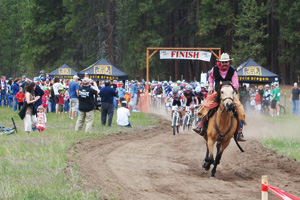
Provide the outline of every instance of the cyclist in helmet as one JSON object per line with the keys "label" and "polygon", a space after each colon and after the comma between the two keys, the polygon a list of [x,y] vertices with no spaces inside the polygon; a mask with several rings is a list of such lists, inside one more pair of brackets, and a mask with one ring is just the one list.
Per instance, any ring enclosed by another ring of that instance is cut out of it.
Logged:
{"label": "cyclist in helmet", "polygon": [[185,89],[184,96],[186,97],[185,100],[184,104],[187,106],[191,106],[192,108],[192,113],[194,113],[194,108],[195,102],[197,106],[199,104],[198,100],[199,99],[195,97],[195,95],[192,90],[192,86],[191,85],[187,85]]}
{"label": "cyclist in helmet", "polygon": [[[172,106],[178,106],[179,108],[182,106],[182,100],[187,101],[184,99],[186,99],[181,90],[180,91],[180,87],[174,87],[165,100],[165,103],[168,103],[169,99],[172,99]],[[183,112],[183,111],[184,110],[180,109],[180,115],[182,121]],[[172,118],[173,116],[173,112],[174,112],[172,108],[171,117]]]}
{"label": "cyclist in helmet", "polygon": [[156,105],[158,98],[158,96],[159,94],[161,99],[163,93],[162,82],[158,82],[156,86],[155,86],[153,90],[153,94],[154,100],[153,98],[154,102],[154,105]]}
{"label": "cyclist in helmet", "polygon": [[203,94],[201,92],[201,88],[202,87],[198,86],[195,88],[195,92],[194,95],[195,93],[195,98],[198,99],[198,104],[197,105],[201,104],[201,103],[203,99]]}

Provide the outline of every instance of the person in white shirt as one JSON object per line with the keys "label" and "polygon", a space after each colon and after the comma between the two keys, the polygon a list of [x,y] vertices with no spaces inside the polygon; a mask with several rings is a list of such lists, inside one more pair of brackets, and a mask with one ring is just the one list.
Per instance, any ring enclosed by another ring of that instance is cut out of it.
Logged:
{"label": "person in white shirt", "polygon": [[122,101],[121,103],[121,107],[117,109],[117,123],[119,126],[128,127],[132,127],[129,121],[128,120],[129,116],[130,118],[130,112],[128,108],[127,107],[127,103],[126,101]]}

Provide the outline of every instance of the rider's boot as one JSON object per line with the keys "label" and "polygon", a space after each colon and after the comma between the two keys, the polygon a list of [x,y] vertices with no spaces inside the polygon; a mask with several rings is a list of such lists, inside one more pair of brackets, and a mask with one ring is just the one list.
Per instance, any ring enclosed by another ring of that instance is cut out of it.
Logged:
{"label": "rider's boot", "polygon": [[243,122],[242,121],[238,121],[237,131],[238,133],[238,139],[237,140],[241,142],[245,142],[247,140],[245,140],[242,132],[242,128],[243,124],[242,125]]}
{"label": "rider's boot", "polygon": [[204,136],[206,132],[206,127],[203,125],[206,125],[207,120],[206,117],[204,117],[201,122],[202,123],[199,123],[197,127],[193,129],[195,132],[202,136]]}

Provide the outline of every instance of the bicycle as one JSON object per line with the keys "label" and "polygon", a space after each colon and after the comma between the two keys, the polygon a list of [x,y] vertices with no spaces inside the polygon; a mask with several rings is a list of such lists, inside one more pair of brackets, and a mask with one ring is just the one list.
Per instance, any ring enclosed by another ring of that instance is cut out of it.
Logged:
{"label": "bicycle", "polygon": [[161,108],[161,104],[162,96],[161,95],[157,95],[157,99],[156,106],[158,109]]}
{"label": "bicycle", "polygon": [[165,104],[165,110],[167,114],[168,114],[171,109],[172,105],[171,107],[172,103],[172,99],[168,99],[170,100]]}
{"label": "bicycle", "polygon": [[189,131],[191,127],[193,122],[194,118],[192,111],[192,107],[190,106],[186,106],[186,111],[183,122],[183,129],[184,131],[186,127],[187,127]]}
{"label": "bicycle", "polygon": [[[266,103],[266,99],[267,98],[263,97],[262,104],[261,113],[265,115],[271,115],[271,112],[269,108]],[[283,105],[282,105],[278,103],[279,107],[279,116],[284,116],[286,112],[286,111]]]}
{"label": "bicycle", "polygon": [[172,106],[172,110],[175,112],[173,112],[172,125],[173,131],[173,135],[176,135],[176,132],[179,133],[180,125],[180,114],[179,107],[177,106]]}
{"label": "bicycle", "polygon": [[194,118],[195,126],[197,126],[200,121],[198,118],[198,108],[201,106],[199,105],[198,105],[194,107]]}

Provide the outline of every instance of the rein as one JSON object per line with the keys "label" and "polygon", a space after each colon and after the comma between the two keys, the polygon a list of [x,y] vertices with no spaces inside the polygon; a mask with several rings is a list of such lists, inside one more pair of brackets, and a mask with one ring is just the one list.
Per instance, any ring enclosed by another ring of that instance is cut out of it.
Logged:
{"label": "rein", "polygon": [[219,143],[223,138],[224,137],[227,135],[232,128],[233,124],[233,115],[231,115],[231,121],[230,126],[224,134],[221,134],[221,133],[217,125],[217,120],[216,122],[217,116],[217,112],[215,115],[214,122],[215,128],[219,136],[220,136],[218,142]]}

